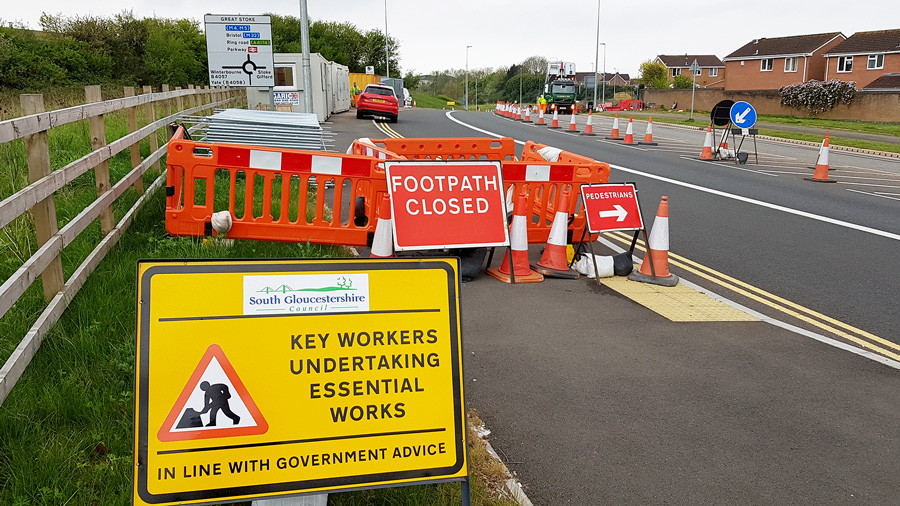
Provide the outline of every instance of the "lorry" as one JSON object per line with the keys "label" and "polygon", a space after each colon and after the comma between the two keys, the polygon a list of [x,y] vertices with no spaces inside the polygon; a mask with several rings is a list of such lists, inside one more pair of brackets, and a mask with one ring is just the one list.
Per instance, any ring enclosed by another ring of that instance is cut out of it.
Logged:
{"label": "lorry", "polygon": [[547,111],[552,111],[554,104],[560,113],[571,113],[575,103],[576,89],[574,78],[575,76],[575,64],[571,62],[555,61],[548,62],[543,97],[547,103]]}

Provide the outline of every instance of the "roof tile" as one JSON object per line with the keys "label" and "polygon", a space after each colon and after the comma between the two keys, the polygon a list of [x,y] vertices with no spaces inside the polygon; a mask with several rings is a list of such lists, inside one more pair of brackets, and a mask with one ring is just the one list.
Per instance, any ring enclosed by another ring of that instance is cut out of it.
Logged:
{"label": "roof tile", "polygon": [[808,54],[813,52],[837,36],[843,36],[839,31],[826,33],[783,37],[755,39],[727,56],[726,59],[737,58],[782,55]]}

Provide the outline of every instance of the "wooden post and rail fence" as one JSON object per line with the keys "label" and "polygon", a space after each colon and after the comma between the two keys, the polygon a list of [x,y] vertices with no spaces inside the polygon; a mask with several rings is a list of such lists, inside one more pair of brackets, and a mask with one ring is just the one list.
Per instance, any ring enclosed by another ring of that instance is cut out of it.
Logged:
{"label": "wooden post and rail fence", "polygon": [[[170,89],[164,84],[161,92],[153,93],[150,86],[144,86],[139,96],[132,87],[125,87],[125,98],[103,101],[99,86],[86,86],[86,104],[52,111],[44,111],[43,95],[29,94],[19,96],[24,116],[0,122],[0,145],[21,139],[25,146],[30,184],[0,202],[0,230],[29,211],[33,218],[37,249],[0,287],[0,319],[10,310],[37,278],[41,279],[46,307],[0,369],[0,406],[4,401],[40,346],[42,339],[59,318],[89,276],[130,225],[136,213],[150,195],[165,182],[164,170],[145,191],[143,176],[150,168],[160,173],[160,159],[166,154],[167,144],[159,145],[158,132],[180,116],[202,114],[215,108],[233,105],[245,99],[242,89],[195,87]],[[48,134],[53,127],[88,120],[92,152],[56,170],[51,169]],[[57,192],[81,175],[93,169],[98,197],[60,229],[57,218],[55,200]],[[98,217],[103,238],[66,280],[60,254]],[[129,133],[107,145],[104,115],[124,110]],[[126,149],[130,150],[131,170],[113,185],[110,178],[109,159]],[[132,186],[139,197],[132,207],[116,222],[113,210],[113,203]],[[145,138],[149,141],[150,155],[141,161],[139,144]],[[146,119],[144,127],[138,128],[138,110],[140,106]]]}

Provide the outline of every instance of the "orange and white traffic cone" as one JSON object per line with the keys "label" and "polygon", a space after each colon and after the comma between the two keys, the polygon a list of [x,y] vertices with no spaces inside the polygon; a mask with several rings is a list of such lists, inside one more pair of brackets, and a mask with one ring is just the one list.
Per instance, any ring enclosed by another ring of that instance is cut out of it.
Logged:
{"label": "orange and white traffic cone", "polygon": [[668,196],[662,196],[658,211],[653,223],[653,227],[649,236],[648,245],[649,252],[645,257],[639,270],[633,272],[628,276],[630,280],[666,286],[674,286],[678,284],[678,277],[668,271],[669,234],[668,229]]}
{"label": "orange and white traffic cone", "polygon": [[527,106],[523,106],[521,107],[520,107],[518,112],[519,112],[517,119],[520,121],[524,122],[527,109]]}
{"label": "orange and white traffic cone", "polygon": [[592,125],[592,110],[589,110],[589,112],[586,125],[584,132],[581,133],[581,135],[586,136],[594,136]]}
{"label": "orange and white traffic cone", "polygon": [[558,117],[558,111],[554,108],[551,125],[547,128],[553,129],[557,129],[562,128],[559,126]]}
{"label": "orange and white traffic cone", "polygon": [[648,122],[644,140],[637,143],[640,145],[646,145],[655,146],[659,143],[654,142],[652,138],[652,117],[650,117]]}
{"label": "orange and white traffic cone", "polygon": [[487,274],[501,281],[508,283],[513,283],[510,268],[510,255],[512,260],[514,279],[514,283],[530,283],[543,281],[543,275],[530,269],[528,254],[527,224],[526,215],[526,194],[520,193],[509,232],[510,240],[510,245],[500,266],[487,269]]}
{"label": "orange and white traffic cone", "polygon": [[567,188],[562,194],[556,211],[547,242],[540,261],[531,268],[545,276],[570,279],[577,279],[579,276],[577,272],[568,267],[566,240],[568,224],[569,192]]}
{"label": "orange and white traffic cone", "polygon": [[633,137],[633,117],[630,117],[625,136],[624,140],[624,144],[635,144]]}
{"label": "orange and white traffic cone", "polygon": [[574,109],[571,113],[569,126],[568,131],[573,132],[577,132],[577,128],[575,120],[575,114]]}
{"label": "orange and white traffic cone", "polygon": [[828,175],[829,167],[829,136],[828,131],[826,131],[824,140],[818,156],[815,168],[815,172],[811,178],[804,178],[805,180],[826,183],[836,183],[835,179],[829,179]]}
{"label": "orange and white traffic cone", "polygon": [[527,107],[525,110],[525,117],[524,121],[529,123],[532,121],[531,118],[531,111],[530,107]]}
{"label": "orange and white traffic cone", "polygon": [[616,113],[612,129],[611,135],[606,137],[606,139],[613,140],[624,140],[620,135],[619,126],[619,122],[618,113]]}
{"label": "orange and white traffic cone", "polygon": [[544,116],[544,111],[541,109],[539,109],[539,113],[537,125],[545,125]]}
{"label": "orange and white traffic cone", "polygon": [[705,138],[704,143],[700,157],[701,160],[713,160],[712,143],[712,137],[711,124],[709,124],[707,132]]}
{"label": "orange and white traffic cone", "polygon": [[370,252],[370,258],[383,258],[392,257],[393,250],[392,215],[391,216],[390,197],[388,194],[384,194]]}

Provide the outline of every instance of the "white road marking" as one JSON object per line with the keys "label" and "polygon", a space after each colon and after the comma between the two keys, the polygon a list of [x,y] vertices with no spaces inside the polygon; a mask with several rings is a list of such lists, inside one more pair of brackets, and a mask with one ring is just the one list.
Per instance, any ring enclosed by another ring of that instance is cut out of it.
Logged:
{"label": "white road marking", "polygon": [[847,188],[846,191],[864,194],[868,195],[900,201],[900,198],[896,197],[888,196],[891,195],[900,195],[900,194],[881,194],[877,192],[868,192]]}

